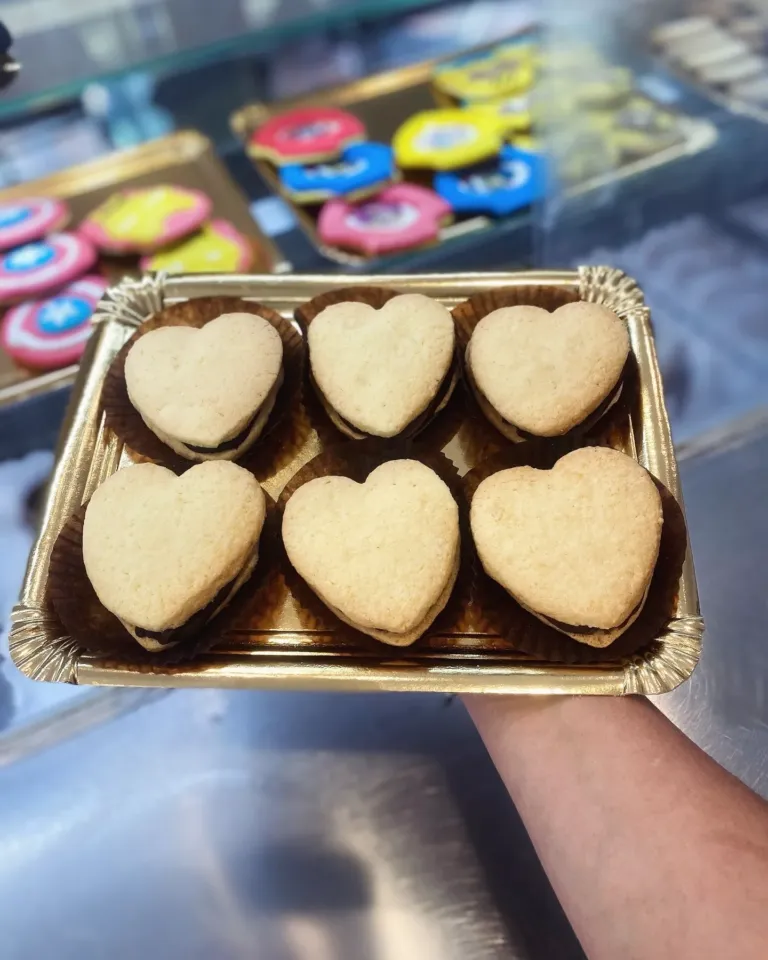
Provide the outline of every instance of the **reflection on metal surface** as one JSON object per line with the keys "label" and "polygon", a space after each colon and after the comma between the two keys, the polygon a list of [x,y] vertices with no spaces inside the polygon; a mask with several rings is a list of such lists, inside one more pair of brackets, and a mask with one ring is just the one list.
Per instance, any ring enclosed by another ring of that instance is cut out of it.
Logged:
{"label": "reflection on metal surface", "polygon": [[[659,693],[673,688],[690,674],[698,658],[703,630],[690,554],[685,558],[672,622],[640,656],[585,666],[540,663],[515,651],[495,648],[490,637],[470,621],[458,631],[440,634],[396,659],[389,653],[371,657],[352,644],[335,646],[332,632],[311,630],[296,620],[290,596],[285,596],[267,623],[249,620],[206,655],[183,667],[146,665],[82,656],[49,613],[46,586],[49,554],[63,524],[105,478],[131,459],[120,441],[105,430],[99,397],[108,366],[137,323],[164,303],[209,294],[251,297],[291,317],[293,307],[325,290],[355,282],[351,277],[291,277],[237,276],[166,278],[162,276],[127,281],[108,293],[94,320],[99,328],[89,344],[56,467],[41,532],[32,554],[10,640],[11,656],[32,678],[107,685],[179,687],[188,686],[268,686],[286,689],[399,690],[439,692],[546,693]],[[639,376],[639,392],[616,444],[646,467],[679,500],[681,495],[648,312],[639,285],[620,271],[606,267],[582,267],[578,271],[396,276],[390,281],[397,290],[431,294],[449,307],[478,290],[528,284],[569,287],[589,300],[608,303],[626,321]],[[313,428],[290,461],[263,482],[268,494],[277,496],[289,477],[319,449],[320,437]],[[444,447],[463,474],[486,454],[461,443],[462,420]],[[357,282],[375,284],[374,277],[358,277]]]}
{"label": "reflection on metal surface", "polygon": [[[49,957],[51,928],[56,930],[56,954],[66,960],[129,960],[142,955],[205,960],[470,960],[575,960],[582,957],[521,825],[461,704],[436,697],[386,697],[180,691],[107,727],[3,770],[0,797],[0,901],[3,905],[3,957],[12,960]],[[40,922],[39,903],[46,904],[45,922]]]}

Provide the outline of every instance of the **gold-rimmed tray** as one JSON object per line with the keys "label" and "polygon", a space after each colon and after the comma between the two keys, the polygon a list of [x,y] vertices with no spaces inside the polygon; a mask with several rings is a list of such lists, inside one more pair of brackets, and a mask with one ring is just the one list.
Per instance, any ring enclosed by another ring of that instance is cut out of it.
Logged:
{"label": "gold-rimmed tray", "polygon": [[[14,612],[10,644],[13,661],[28,677],[71,683],[175,687],[261,687],[347,690],[401,690],[509,693],[653,694],[669,691],[689,676],[699,658],[703,629],[691,556],[686,552],[670,623],[636,655],[574,667],[539,661],[511,649],[496,636],[476,629],[436,636],[407,650],[377,649],[335,642],[333,632],[308,626],[289,591],[285,592],[268,625],[226,632],[216,647],[190,664],[168,667],[87,657],[66,634],[47,598],[47,573],[52,547],[65,521],[109,475],[132,462],[131,453],[106,429],[99,396],[110,363],[139,323],[168,304],[204,296],[232,296],[258,300],[290,318],[298,305],[336,286],[377,283],[375,277],[303,276],[208,276],[165,278],[161,276],[123,283],[109,291],[96,316],[98,326],[82,365],[62,436],[39,537],[32,551],[20,601]],[[637,283],[619,271],[605,267],[583,267],[576,271],[532,271],[519,273],[388,276],[387,285],[400,291],[427,294],[452,307],[474,294],[509,286],[564,287],[586,299],[608,304],[627,321],[639,384],[614,443],[645,466],[681,504],[680,489],[648,311]],[[442,449],[464,475],[490,452],[472,418],[458,419],[453,433],[443,440]],[[324,448],[321,436],[312,426],[287,462],[279,462],[263,486],[275,499],[298,469]]]}
{"label": "gold-rimmed tray", "polygon": [[[44,196],[65,200],[73,218],[67,229],[72,229],[113,191],[130,186],[146,186],[166,182],[197,189],[207,194],[213,202],[213,215],[227,220],[253,241],[257,268],[264,272],[284,272],[291,268],[276,246],[261,232],[250,214],[248,200],[216,155],[212,142],[198,131],[187,130],[56,172],[48,176],[0,190],[0,204],[33,196]],[[43,373],[35,373],[16,364],[4,351],[0,350],[0,407],[70,384],[75,380],[77,365]],[[130,269],[124,258],[102,261],[105,271],[115,283]]]}
{"label": "gold-rimmed tray", "polygon": [[[457,103],[438,91],[433,84],[434,73],[440,65],[477,54],[498,44],[492,44],[470,50],[461,55],[426,61],[315,92],[272,103],[257,102],[245,105],[230,116],[230,125],[246,149],[250,136],[269,119],[288,110],[311,106],[337,106],[352,113],[364,123],[371,141],[390,143],[395,132],[405,119],[417,112]],[[677,139],[675,143],[643,156],[620,161],[616,168],[591,176],[579,183],[568,187],[568,195],[579,195],[645,173],[663,165],[698,153],[713,146],[718,136],[716,127],[707,120],[675,113]],[[282,192],[277,168],[267,160],[252,158],[255,168],[273,190],[282,196],[289,205],[298,223],[314,246],[326,257],[345,266],[371,268],[395,256],[365,256],[322,242],[317,229],[320,205],[308,206],[297,204]],[[492,227],[496,221],[492,217],[480,214],[457,220],[441,228],[437,242],[442,243],[464,235]],[[524,33],[503,38],[499,44],[526,40],[531,35]],[[635,95],[635,99],[648,100],[639,90]]]}

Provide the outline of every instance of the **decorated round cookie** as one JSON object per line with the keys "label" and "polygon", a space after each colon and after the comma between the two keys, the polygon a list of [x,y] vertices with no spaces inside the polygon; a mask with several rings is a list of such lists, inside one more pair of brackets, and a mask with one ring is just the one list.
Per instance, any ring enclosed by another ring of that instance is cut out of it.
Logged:
{"label": "decorated round cookie", "polygon": [[228,221],[217,219],[205,224],[196,234],[174,245],[143,258],[140,263],[141,269],[147,271],[164,271],[174,274],[219,272],[225,273],[245,271],[252,265],[254,257],[252,243]]}
{"label": "decorated round cookie", "polygon": [[438,170],[448,170],[464,167],[487,159],[498,153],[503,143],[502,129],[497,117],[485,111],[470,109],[447,108],[420,112],[412,116],[397,129],[392,142],[397,165],[404,168],[426,168]]}
{"label": "decorated round cookie", "polygon": [[9,303],[33,297],[43,296],[87,272],[95,263],[97,255],[93,246],[86,238],[70,233],[60,233],[6,252],[0,258],[0,302]]}
{"label": "decorated round cookie", "polygon": [[67,206],[60,200],[48,198],[24,198],[19,200],[0,203],[0,250],[10,249],[38,239],[63,228],[70,217]]}
{"label": "decorated round cookie", "polygon": [[435,86],[444,93],[463,102],[472,104],[497,99],[526,91],[532,86],[534,78],[535,60],[533,45],[520,43],[496,48],[486,55],[456,64],[450,64],[437,71],[434,80]]}
{"label": "decorated round cookie", "polygon": [[542,197],[544,192],[544,165],[541,157],[508,145],[503,148],[499,161],[494,161],[462,171],[439,173],[435,178],[435,189],[451,206],[456,213],[487,213],[497,216],[504,216],[529,205]]}
{"label": "decorated round cookie", "polygon": [[625,104],[609,117],[612,126],[611,137],[621,151],[638,156],[643,156],[656,152],[672,145],[680,139],[677,119],[673,113],[642,97],[633,97]]}
{"label": "decorated round cookie", "polygon": [[13,359],[25,366],[41,370],[56,369],[77,362],[82,354],[91,331],[90,317],[108,285],[104,277],[88,276],[74,282],[50,299],[22,303],[10,309],[5,316],[0,327],[0,344]]}
{"label": "decorated round cookie", "polygon": [[318,163],[338,157],[345,147],[364,139],[366,135],[365,126],[356,116],[337,107],[300,107],[272,117],[254,132],[249,139],[248,152],[253,156],[266,159],[277,165]]}
{"label": "decorated round cookie", "polygon": [[476,111],[489,114],[497,121],[504,137],[513,136],[520,132],[529,130],[532,124],[531,95],[526,93],[483,104],[479,104],[472,108]]}
{"label": "decorated round cookie", "polygon": [[103,251],[117,254],[148,253],[179,240],[198,229],[209,217],[212,206],[210,199],[200,191],[172,185],[160,185],[150,187],[126,190],[115,193],[90,214],[80,227],[80,232]]}
{"label": "decorated round cookie", "polygon": [[299,165],[292,164],[281,167],[279,171],[282,188],[294,202],[301,204],[321,203],[330,197],[343,196],[350,200],[358,200],[379,190],[395,179],[397,174],[391,148],[385,144],[366,142],[346,147],[340,159],[321,164]]}
{"label": "decorated round cookie", "polygon": [[341,199],[329,200],[321,210],[318,223],[318,231],[323,242],[373,256],[424,245],[437,239],[441,226],[450,220],[451,212],[449,204],[430,189],[408,183],[401,183],[388,187],[375,197],[357,204]]}
{"label": "decorated round cookie", "polygon": [[602,64],[579,71],[574,71],[570,77],[566,73],[562,79],[571,85],[579,102],[584,105],[595,108],[615,104],[630,96],[633,86],[633,76],[630,70],[623,67]]}

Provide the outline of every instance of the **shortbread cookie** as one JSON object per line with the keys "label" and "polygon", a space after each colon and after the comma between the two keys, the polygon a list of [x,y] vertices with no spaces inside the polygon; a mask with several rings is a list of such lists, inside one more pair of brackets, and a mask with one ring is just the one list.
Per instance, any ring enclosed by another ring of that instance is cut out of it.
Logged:
{"label": "shortbread cookie", "polygon": [[532,436],[549,437],[561,436],[589,419],[590,424],[605,413],[618,399],[621,388],[620,378],[629,353],[629,338],[626,325],[614,312],[599,304],[579,302],[564,305],[553,312],[534,306],[503,307],[488,314],[475,327],[466,352],[466,364],[470,382],[486,416],[507,437],[516,441]]}
{"label": "shortbread cookie", "polygon": [[164,326],[142,335],[129,351],[125,363],[125,377],[129,398],[149,428],[165,443],[180,455],[190,460],[237,459],[252,445],[261,433],[273,408],[282,377],[283,346],[279,333],[269,322],[256,314],[234,313],[220,316],[199,329],[187,326]]}
{"label": "shortbread cookie", "polygon": [[590,646],[606,647],[630,626],[642,609],[659,551],[662,520],[661,498],[650,475],[631,458],[612,449],[591,447],[577,450],[560,459],[551,470],[538,470],[525,466],[504,470],[487,478],[478,487],[471,504],[471,529],[480,559],[487,574],[500,583],[522,606],[553,627]]}
{"label": "shortbread cookie", "polygon": [[393,296],[379,311],[365,303],[349,301],[331,305],[318,314],[309,326],[308,341],[313,379],[328,411],[337,426],[350,436],[393,437],[401,433],[423,414],[436,412],[430,409],[434,401],[444,405],[448,398],[441,389],[450,370],[454,351],[454,324],[449,311],[437,301],[419,294]]}
{"label": "shortbread cookie", "polygon": [[86,572],[101,603],[119,618],[128,631],[146,650],[163,650],[193,636],[228,603],[250,575],[258,559],[258,544],[265,518],[266,503],[263,491],[251,473],[231,463],[213,462],[195,466],[179,477],[161,465],[144,463],[118,471],[96,490],[86,509],[83,532],[83,555]]}
{"label": "shortbread cookie", "polygon": [[291,564],[326,605],[347,624],[389,645],[408,646],[424,633],[446,604],[458,574],[460,537],[457,505],[448,487],[431,469],[414,460],[395,460],[375,468],[362,485],[342,476],[315,478],[298,489],[288,501],[283,518],[282,535]]}

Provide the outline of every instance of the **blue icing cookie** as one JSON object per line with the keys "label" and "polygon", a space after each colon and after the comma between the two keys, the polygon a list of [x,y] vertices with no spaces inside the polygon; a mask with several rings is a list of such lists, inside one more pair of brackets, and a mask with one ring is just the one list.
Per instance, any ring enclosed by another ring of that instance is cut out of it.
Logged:
{"label": "blue icing cookie", "polygon": [[458,171],[438,173],[434,180],[434,190],[450,203],[455,213],[489,213],[495,216],[504,216],[529,205],[543,196],[545,186],[544,163],[541,157],[536,154],[508,145],[502,149],[499,160]]}
{"label": "blue icing cookie", "polygon": [[297,200],[303,195],[321,200],[330,196],[341,196],[382,185],[392,179],[395,173],[391,148],[385,144],[366,142],[352,145],[344,150],[340,159],[332,162],[304,165],[284,165],[279,170],[281,183],[285,190]]}

